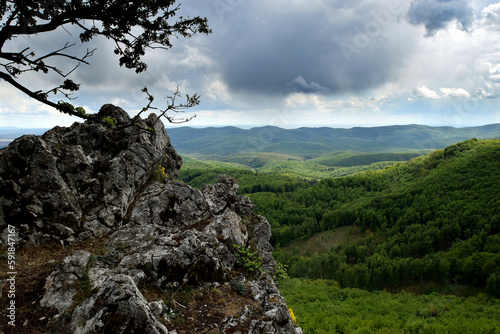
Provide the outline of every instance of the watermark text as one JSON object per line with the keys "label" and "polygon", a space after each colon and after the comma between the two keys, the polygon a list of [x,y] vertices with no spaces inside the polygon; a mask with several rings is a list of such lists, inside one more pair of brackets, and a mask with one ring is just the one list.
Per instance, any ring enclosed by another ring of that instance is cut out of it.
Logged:
{"label": "watermark text", "polygon": [[16,277],[17,273],[16,264],[16,229],[13,225],[8,225],[7,230],[7,273],[8,277],[6,281],[7,281],[7,298],[6,315],[8,319],[8,325],[12,326],[16,326]]}

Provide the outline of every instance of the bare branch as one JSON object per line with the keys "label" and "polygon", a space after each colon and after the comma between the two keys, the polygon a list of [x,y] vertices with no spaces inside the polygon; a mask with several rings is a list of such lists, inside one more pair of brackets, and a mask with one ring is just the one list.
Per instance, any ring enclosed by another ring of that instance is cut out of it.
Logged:
{"label": "bare branch", "polygon": [[161,111],[159,118],[154,122],[156,123],[161,117],[165,117],[170,123],[178,124],[187,122],[197,116],[195,115],[191,117],[187,118],[176,119],[174,116],[167,115],[168,111],[172,111],[175,113],[183,113],[187,109],[199,105],[200,101],[200,95],[196,94],[193,96],[186,95],[187,103],[183,104],[176,105],[176,99],[181,96],[179,85],[173,95],[166,98],[171,101],[167,104],[167,108]]}
{"label": "bare branch", "polygon": [[74,60],[78,61],[80,63],[84,63],[88,65],[90,65],[85,59],[93,55],[93,52],[97,49],[95,48],[89,52],[87,48],[87,53],[82,57],[81,58],[60,52],[68,49],[74,46],[75,44],[76,43],[70,44],[66,43],[65,46],[55,51],[49,53],[32,61],[34,63],[50,57],[59,56],[68,58]]}
{"label": "bare branch", "polygon": [[[147,95],[148,104],[133,118],[130,124],[124,125],[116,128],[119,129],[129,127],[133,125],[138,126],[137,121],[144,112],[151,110],[159,111],[159,116],[155,121],[152,126],[154,127],[161,118],[163,117],[169,121],[169,123],[178,124],[184,123],[190,121],[198,115],[194,115],[190,117],[178,119],[174,116],[168,115],[169,112],[182,113],[188,108],[194,107],[200,103],[199,99],[200,95],[196,94],[193,96],[186,95],[187,100],[187,104],[176,104],[176,99],[181,96],[180,89],[177,85],[176,91],[172,95],[167,97],[168,101],[167,105],[165,109],[160,109],[151,105],[155,99],[148,91],[147,87],[144,87],[141,91]],[[149,129],[140,128],[143,130],[147,130]]]}

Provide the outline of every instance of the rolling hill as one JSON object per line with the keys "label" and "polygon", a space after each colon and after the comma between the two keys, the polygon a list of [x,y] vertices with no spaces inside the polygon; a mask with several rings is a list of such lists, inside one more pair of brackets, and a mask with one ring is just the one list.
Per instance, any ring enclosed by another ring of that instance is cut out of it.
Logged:
{"label": "rolling hill", "polygon": [[421,125],[412,125],[373,127],[356,127],[348,129],[323,127],[319,128],[310,128],[286,129],[270,126],[247,129],[232,127],[217,128],[213,127],[200,129],[188,127],[170,128],[167,131],[176,150],[182,154],[198,154],[202,158],[222,160],[230,156],[239,156],[253,152],[268,152],[299,156],[307,160],[338,151],[385,152],[417,151],[440,149],[457,142],[473,138],[483,139],[500,138],[500,124],[493,124],[484,126],[459,128],[449,127],[433,127]]}

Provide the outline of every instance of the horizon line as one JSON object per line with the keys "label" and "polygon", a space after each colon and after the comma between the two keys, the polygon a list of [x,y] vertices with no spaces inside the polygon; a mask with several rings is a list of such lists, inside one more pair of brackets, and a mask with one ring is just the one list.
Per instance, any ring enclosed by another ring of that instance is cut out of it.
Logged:
{"label": "horizon line", "polygon": [[[187,127],[198,129],[232,127],[246,130],[251,129],[267,127],[272,127],[290,130],[304,128],[324,128],[341,129],[364,128],[393,127],[391,126],[415,126],[438,127],[469,128],[467,127],[480,127],[492,125],[499,125],[500,123],[488,123],[480,125],[450,125],[446,124],[432,125],[415,123],[403,124],[370,125],[351,124],[341,125],[324,125],[320,124],[314,125],[308,125],[292,127],[288,127],[268,124],[269,125],[230,125],[226,124],[214,125],[190,125],[186,122],[181,124],[166,124],[165,126],[166,130],[178,128]],[[28,127],[6,126],[1,126],[0,130],[49,130],[55,127]]]}

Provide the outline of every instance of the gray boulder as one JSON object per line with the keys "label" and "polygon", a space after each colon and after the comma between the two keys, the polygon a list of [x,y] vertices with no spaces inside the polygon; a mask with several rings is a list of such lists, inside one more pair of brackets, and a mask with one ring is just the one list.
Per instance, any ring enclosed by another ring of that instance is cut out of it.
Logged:
{"label": "gray boulder", "polygon": [[58,325],[50,331],[53,333],[64,333],[73,334],[96,333],[118,333],[116,334],[135,333],[166,334],[170,333],[165,326],[158,321],[153,311],[144,297],[138,289],[133,280],[130,276],[117,274],[117,275],[109,276],[91,296],[83,302],[74,308],[69,319],[62,318]]}

